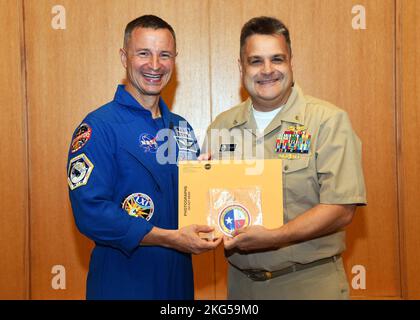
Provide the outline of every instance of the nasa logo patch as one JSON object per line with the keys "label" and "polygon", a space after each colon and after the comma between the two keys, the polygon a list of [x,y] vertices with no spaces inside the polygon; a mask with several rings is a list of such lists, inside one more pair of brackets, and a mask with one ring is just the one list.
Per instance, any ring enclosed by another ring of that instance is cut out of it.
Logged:
{"label": "nasa logo patch", "polygon": [[144,133],[140,135],[139,142],[140,146],[143,148],[144,152],[152,152],[152,153],[156,152],[158,148],[158,144],[156,141],[156,137],[154,137],[150,134],[146,133]]}
{"label": "nasa logo patch", "polygon": [[249,226],[250,222],[250,214],[246,208],[239,204],[231,204],[226,207],[220,211],[219,217],[218,221],[220,230],[227,236],[232,236],[236,229],[237,230]]}
{"label": "nasa logo patch", "polygon": [[147,194],[141,193],[134,193],[126,197],[121,207],[131,216],[145,218],[148,222],[152,218],[154,211],[154,204],[151,198]]}
{"label": "nasa logo patch", "polygon": [[71,190],[73,190],[83,185],[86,185],[88,181],[94,166],[87,156],[83,153],[71,159],[69,163],[68,172],[68,184]]}

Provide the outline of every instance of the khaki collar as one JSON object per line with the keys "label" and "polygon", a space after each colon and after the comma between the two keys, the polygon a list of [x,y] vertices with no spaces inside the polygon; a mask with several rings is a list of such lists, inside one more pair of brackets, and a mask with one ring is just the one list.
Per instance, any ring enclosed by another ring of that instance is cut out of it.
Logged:
{"label": "khaki collar", "polygon": [[240,126],[246,123],[248,124],[250,121],[250,119],[253,119],[251,112],[252,101],[249,97],[248,99],[241,103],[238,108],[238,111],[234,116],[229,124],[227,129],[232,129],[232,128]]}
{"label": "khaki collar", "polygon": [[[305,120],[304,117],[306,105],[306,100],[300,87],[296,83],[292,89],[292,92],[287,102],[282,109],[274,118],[264,131],[264,135],[268,134],[279,127],[283,121],[303,125]],[[228,129],[244,125],[244,128],[250,129],[255,132],[256,128],[256,123],[252,111],[252,100],[249,98],[239,105],[239,110],[233,119]]]}

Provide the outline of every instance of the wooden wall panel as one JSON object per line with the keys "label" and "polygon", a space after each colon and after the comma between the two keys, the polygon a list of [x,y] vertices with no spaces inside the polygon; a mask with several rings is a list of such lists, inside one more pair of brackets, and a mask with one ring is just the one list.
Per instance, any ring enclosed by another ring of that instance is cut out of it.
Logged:
{"label": "wooden wall panel", "polygon": [[[247,97],[245,91],[241,89],[237,61],[239,53],[239,39],[241,26],[250,18],[261,15],[275,16],[283,20],[290,29],[292,40],[295,79],[306,93],[332,102],[349,112],[355,130],[363,141],[363,158],[369,205],[359,210],[352,224],[348,229],[348,249],[345,255],[345,262],[348,276],[350,281],[352,265],[363,265],[366,269],[366,290],[351,291],[353,297],[400,297],[398,234],[396,159],[394,74],[395,60],[394,49],[395,37],[394,0],[336,1],[322,0],[278,1],[274,0],[261,2],[257,0],[244,1],[236,0],[228,2],[215,0],[210,2],[211,19],[210,23],[212,99],[212,118]],[[352,30],[352,6],[360,4],[366,8],[367,30]],[[224,277],[226,264],[220,253],[216,259],[217,297],[224,298],[226,290]]]}
{"label": "wooden wall panel", "polygon": [[[164,96],[175,112],[187,117],[200,135],[210,121],[210,106],[208,68],[208,33],[207,2],[190,0],[186,1],[153,0],[143,1],[116,1],[108,0],[76,1],[65,0],[59,2],[66,10],[66,30],[54,30],[51,26],[52,8],[57,2],[48,0],[43,1],[25,0],[26,29],[28,66],[28,89],[30,130],[31,183],[32,297],[36,299],[56,299],[83,298],[89,254],[92,244],[76,230],[69,203],[66,179],[66,158],[72,132],[87,113],[112,99],[116,86],[126,75],[120,63],[118,51],[122,44],[125,25],[135,17],[148,13],[157,14],[171,23],[177,33],[179,54],[177,60],[178,71]],[[213,253],[194,258],[197,298],[214,298]],[[66,267],[66,290],[54,290],[51,286],[51,270],[55,264]]]}
{"label": "wooden wall panel", "polygon": [[[163,96],[176,112],[184,116],[193,124],[201,142],[206,127],[215,116],[247,97],[241,88],[237,64],[240,28],[251,17],[264,14],[279,17],[291,28],[295,78],[307,93],[332,102],[349,112],[354,127],[364,145],[364,163],[369,205],[358,211],[352,224],[348,229],[348,249],[345,255],[346,268],[350,281],[352,265],[363,265],[366,269],[367,289],[350,292],[354,298],[399,298],[403,289],[403,297],[420,298],[420,280],[416,268],[420,262],[418,228],[420,220],[416,206],[418,176],[416,134],[418,127],[418,82],[416,76],[419,5],[413,0],[368,0],[356,1],[308,0],[224,1],[127,0],[123,1],[103,0],[60,0],[66,10],[67,26],[66,30],[54,30],[51,26],[53,0],[6,0],[0,3],[1,25],[7,30],[0,61],[2,73],[0,95],[2,112],[1,123],[1,150],[14,150],[2,154],[0,196],[5,223],[0,228],[0,238],[5,259],[0,260],[0,298],[24,298],[28,296],[27,231],[27,184],[30,183],[31,243],[31,297],[37,299],[60,299],[83,298],[89,253],[93,244],[76,231],[67,195],[66,174],[66,155],[72,131],[87,113],[112,99],[116,85],[124,79],[124,70],[120,64],[118,50],[122,43],[123,31],[127,21],[146,13],[157,14],[172,24],[177,33],[179,54],[176,74]],[[226,295],[226,266],[222,246],[217,251],[194,257],[196,297],[200,299],[224,299]],[[357,4],[366,6],[367,30],[353,30],[351,8]],[[64,265],[67,273],[66,290],[54,290],[51,286],[53,265]],[[27,86],[30,176],[27,176],[26,131],[25,63],[27,67]],[[396,107],[398,111],[398,142],[401,149],[397,151],[396,128]],[[402,254],[402,289],[400,285],[400,247]],[[24,6],[25,42],[23,37],[22,2]],[[401,49],[395,57],[395,41]],[[25,44],[27,61],[22,52]],[[398,185],[400,199],[398,207]]]}
{"label": "wooden wall panel", "polygon": [[0,299],[23,299],[28,298],[29,291],[28,264],[28,243],[27,230],[28,208],[27,204],[28,200],[27,183],[28,178],[26,150],[26,119],[24,58],[23,51],[24,45],[21,0],[5,0],[0,3],[0,28],[2,32],[2,37],[0,55],[0,106],[1,113],[0,122],[0,148],[1,152],[0,167],[0,187],[1,215],[2,221],[0,225]]}
{"label": "wooden wall panel", "polygon": [[403,291],[403,297],[410,299],[420,299],[420,277],[419,273],[420,257],[420,211],[418,207],[418,200],[420,196],[420,190],[418,186],[420,179],[420,167],[418,163],[420,156],[418,132],[420,131],[420,52],[417,47],[420,40],[420,2],[413,0],[407,1],[397,0],[397,14],[398,12],[397,31],[398,59],[399,65],[397,70],[398,80],[397,92],[398,96],[399,126],[399,142],[401,147],[398,153],[400,198],[401,232]]}

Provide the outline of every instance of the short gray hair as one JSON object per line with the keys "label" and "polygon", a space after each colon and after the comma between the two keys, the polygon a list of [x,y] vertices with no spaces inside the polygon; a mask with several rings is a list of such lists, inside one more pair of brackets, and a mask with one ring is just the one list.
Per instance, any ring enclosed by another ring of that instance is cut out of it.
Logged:
{"label": "short gray hair", "polygon": [[253,18],[244,24],[241,31],[240,42],[240,56],[242,57],[243,52],[247,38],[255,34],[270,35],[284,35],[289,50],[289,54],[292,55],[291,43],[289,31],[283,22],[275,18],[271,17],[263,16]]}
{"label": "short gray hair", "polygon": [[128,23],[125,29],[124,38],[124,48],[127,48],[128,42],[130,39],[132,31],[137,28],[142,28],[163,29],[168,29],[171,33],[173,37],[176,48],[176,37],[175,32],[171,25],[162,19],[154,15],[144,15],[139,17]]}

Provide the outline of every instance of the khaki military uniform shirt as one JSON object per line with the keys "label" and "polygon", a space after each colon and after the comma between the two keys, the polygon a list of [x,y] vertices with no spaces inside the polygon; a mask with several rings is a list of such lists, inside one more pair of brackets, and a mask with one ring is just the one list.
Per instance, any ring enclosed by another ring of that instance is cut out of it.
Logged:
{"label": "khaki military uniform shirt", "polygon": [[[365,204],[366,200],[364,180],[361,162],[361,142],[353,130],[346,112],[327,102],[303,94],[302,90],[295,85],[287,102],[267,127],[262,134],[258,134],[250,99],[220,114],[209,127],[203,147],[203,151],[212,153],[213,159],[238,158],[244,159],[255,158],[282,158],[283,174],[283,210],[285,224],[318,204]],[[263,269],[271,271],[278,270],[296,263],[307,263],[341,253],[345,248],[345,232],[342,230],[335,233],[308,241],[286,246],[278,250],[247,254],[235,253],[228,258],[231,263],[241,269]],[[299,152],[287,152],[297,147],[290,144],[290,132],[300,139],[298,146]],[[241,134],[245,139],[241,142],[237,136]],[[216,134],[222,128],[221,135]]]}

